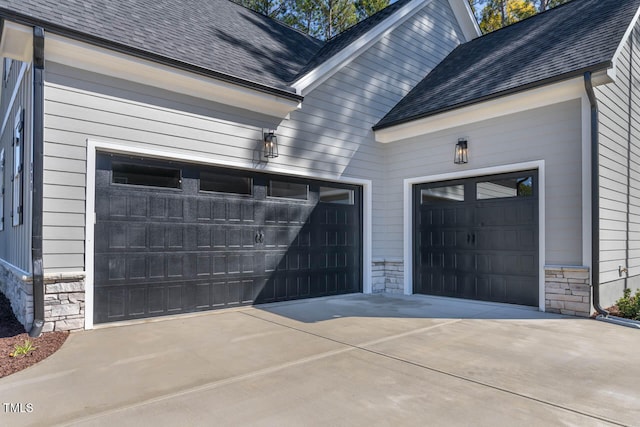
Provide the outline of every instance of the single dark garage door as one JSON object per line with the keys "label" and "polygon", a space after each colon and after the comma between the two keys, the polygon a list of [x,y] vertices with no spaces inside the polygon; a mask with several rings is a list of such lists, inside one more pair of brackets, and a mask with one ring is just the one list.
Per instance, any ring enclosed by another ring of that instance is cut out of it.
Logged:
{"label": "single dark garage door", "polygon": [[94,322],[100,323],[302,298],[358,292],[362,290],[362,234],[361,187],[216,168],[204,166],[102,154],[98,154],[96,173],[96,222],[95,229]]}
{"label": "single dark garage door", "polygon": [[414,185],[414,292],[416,293],[539,306],[538,282],[538,196],[537,170],[443,182]]}

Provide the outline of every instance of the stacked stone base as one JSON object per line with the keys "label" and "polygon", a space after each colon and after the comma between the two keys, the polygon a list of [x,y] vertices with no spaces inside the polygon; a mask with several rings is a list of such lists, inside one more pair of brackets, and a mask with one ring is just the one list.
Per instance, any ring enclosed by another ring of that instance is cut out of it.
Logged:
{"label": "stacked stone base", "polygon": [[[85,307],[85,283],[83,274],[51,274],[44,277],[45,294],[44,299],[44,321],[43,332],[79,330],[84,329]],[[15,315],[19,322],[24,326],[26,330],[30,330],[34,320],[33,287],[31,275],[3,262],[0,262],[0,290],[10,301]]]}
{"label": "stacked stone base", "polygon": [[51,331],[56,331],[77,330],[84,329],[85,315],[85,284],[83,276],[63,275],[47,275],[45,278],[45,300],[44,304],[45,322],[43,329],[44,332]]}
{"label": "stacked stone base", "polygon": [[400,294],[404,293],[404,266],[402,260],[376,260],[373,262],[372,283],[372,287],[373,293],[389,293]]}
{"label": "stacked stone base", "polygon": [[586,267],[563,267],[545,267],[545,307],[547,312],[583,317],[589,317],[592,311],[591,306],[591,289],[589,275],[589,269]]}
{"label": "stacked stone base", "polygon": [[24,326],[26,330],[30,329],[34,319],[32,285],[30,275],[4,262],[0,262],[0,291],[9,299],[14,313],[18,321]]}

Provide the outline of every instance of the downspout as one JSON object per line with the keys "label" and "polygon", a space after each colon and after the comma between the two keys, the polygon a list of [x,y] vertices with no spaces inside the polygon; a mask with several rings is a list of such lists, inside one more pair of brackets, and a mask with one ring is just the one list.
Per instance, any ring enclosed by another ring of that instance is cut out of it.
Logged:
{"label": "downspout", "polygon": [[33,326],[29,332],[29,337],[39,337],[44,325],[44,288],[43,255],[43,156],[44,140],[43,136],[44,122],[44,89],[43,78],[45,62],[44,57],[44,31],[42,27],[34,27],[33,34],[33,71],[34,75],[33,98],[33,140],[32,144],[33,156],[32,179],[32,273],[34,316]]}
{"label": "downspout", "polygon": [[589,99],[591,110],[591,195],[592,199],[591,204],[591,247],[592,257],[591,261],[592,281],[592,295],[593,306],[600,315],[607,317],[610,313],[600,306],[600,284],[599,280],[600,270],[600,240],[599,217],[599,136],[599,118],[598,103],[593,89],[592,78],[592,73],[589,71],[584,74],[585,87]]}

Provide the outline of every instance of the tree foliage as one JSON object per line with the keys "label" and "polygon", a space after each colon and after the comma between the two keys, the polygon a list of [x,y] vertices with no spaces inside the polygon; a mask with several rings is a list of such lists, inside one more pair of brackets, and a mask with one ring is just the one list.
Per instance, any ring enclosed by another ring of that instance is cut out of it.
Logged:
{"label": "tree foliage", "polygon": [[483,33],[491,32],[529,17],[539,12],[542,12],[567,2],[568,0],[468,0],[471,7],[479,23],[480,28]]}
{"label": "tree foliage", "polygon": [[361,20],[370,16],[389,5],[389,0],[232,0],[257,12],[281,21],[290,26],[320,39],[328,39],[340,33]]}

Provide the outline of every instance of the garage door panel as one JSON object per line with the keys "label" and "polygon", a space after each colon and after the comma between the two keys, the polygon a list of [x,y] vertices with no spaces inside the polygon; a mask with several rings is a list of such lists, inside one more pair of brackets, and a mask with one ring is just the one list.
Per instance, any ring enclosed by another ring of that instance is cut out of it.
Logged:
{"label": "garage door panel", "polygon": [[[532,305],[538,305],[538,229],[537,171],[522,172],[439,183],[422,184],[414,186],[414,225],[417,235],[414,245],[414,292]],[[447,260],[456,260],[453,266]]]}
{"label": "garage door panel", "polygon": [[[362,271],[361,190],[357,187],[298,179],[272,181],[269,176],[254,172],[229,171],[201,166],[172,163],[167,166],[158,161],[99,154],[96,174],[95,291],[94,321],[104,322],[315,296],[360,291]],[[111,163],[141,165],[134,176],[119,175],[118,182],[111,182]],[[141,174],[149,162],[156,171],[170,170],[173,175],[167,180],[154,176],[147,180]],[[168,182],[173,188],[149,187],[149,183],[163,185]],[[197,181],[203,174],[209,174],[205,183]],[[274,181],[277,187],[271,194],[269,187]]]}

